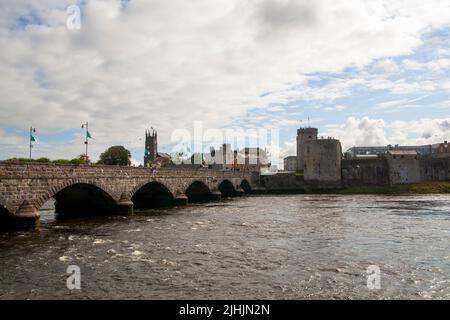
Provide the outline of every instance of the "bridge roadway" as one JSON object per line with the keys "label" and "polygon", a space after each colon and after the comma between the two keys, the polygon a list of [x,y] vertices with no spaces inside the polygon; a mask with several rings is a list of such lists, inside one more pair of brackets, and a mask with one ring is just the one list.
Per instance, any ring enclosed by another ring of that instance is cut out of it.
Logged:
{"label": "bridge roadway", "polygon": [[39,210],[51,197],[55,199],[55,209],[57,214],[63,216],[69,215],[109,213],[132,214],[134,209],[173,205],[183,205],[189,202],[217,199],[223,196],[234,196],[249,192],[258,188],[259,176],[258,172],[228,171],[194,167],[190,168],[166,168],[156,169],[132,167],[89,165],[65,165],[49,164],[0,162],[0,228],[6,229],[38,226],[40,217]]}

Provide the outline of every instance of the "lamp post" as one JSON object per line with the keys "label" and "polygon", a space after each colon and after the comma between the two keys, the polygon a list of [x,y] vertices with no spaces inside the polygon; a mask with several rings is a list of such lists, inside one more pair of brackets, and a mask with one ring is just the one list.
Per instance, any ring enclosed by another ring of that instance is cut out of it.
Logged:
{"label": "lamp post", "polygon": [[36,131],[36,128],[35,128],[31,126],[30,128],[29,145],[29,158],[31,161],[32,157],[32,151],[33,145],[32,143],[36,141],[33,135],[33,133],[37,132]]}
{"label": "lamp post", "polygon": [[84,142],[86,150],[85,152],[85,156],[86,164],[88,161],[88,137],[89,133],[88,128],[88,122],[82,124],[81,128],[85,128],[86,133],[85,136],[85,140]]}

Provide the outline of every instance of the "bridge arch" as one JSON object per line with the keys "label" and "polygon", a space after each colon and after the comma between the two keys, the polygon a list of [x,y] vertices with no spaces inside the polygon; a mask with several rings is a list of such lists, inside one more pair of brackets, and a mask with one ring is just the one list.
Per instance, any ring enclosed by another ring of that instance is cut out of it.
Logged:
{"label": "bridge arch", "polygon": [[45,202],[46,202],[51,198],[55,198],[55,212],[59,215],[83,215],[87,214],[92,215],[111,213],[115,212],[117,209],[117,202],[113,195],[103,186],[88,180],[79,179],[75,180],[70,180],[53,188],[42,197],[39,198],[36,202],[37,208],[41,208]]}
{"label": "bridge arch", "polygon": [[151,181],[141,184],[135,188],[131,194],[131,201],[133,202],[136,209],[141,209],[159,207],[169,206],[173,204],[174,198],[173,194],[168,187],[161,182],[157,181]]}
{"label": "bridge arch", "polygon": [[114,200],[117,200],[112,191],[104,185],[95,181],[86,179],[70,179],[62,183],[52,187],[42,196],[40,197],[34,202],[37,208],[40,208],[46,202],[50,199],[55,197],[58,193],[73,186],[80,185],[84,185],[91,188],[98,189],[104,195]]}
{"label": "bridge arch", "polygon": [[13,214],[11,210],[8,206],[6,200],[4,200],[1,196],[0,198],[0,214],[10,215],[12,216]]}
{"label": "bridge arch", "polygon": [[234,196],[236,192],[236,188],[235,187],[231,181],[227,179],[225,179],[220,182],[218,186],[218,190],[221,192],[222,196],[229,197]]}
{"label": "bridge arch", "polygon": [[188,186],[184,193],[188,197],[188,201],[191,202],[196,202],[208,200],[210,199],[212,193],[208,185],[201,181],[197,180],[195,180]]}
{"label": "bridge arch", "polygon": [[243,179],[240,184],[240,186],[244,191],[246,194],[251,193],[251,191],[252,189],[250,184],[247,179]]}

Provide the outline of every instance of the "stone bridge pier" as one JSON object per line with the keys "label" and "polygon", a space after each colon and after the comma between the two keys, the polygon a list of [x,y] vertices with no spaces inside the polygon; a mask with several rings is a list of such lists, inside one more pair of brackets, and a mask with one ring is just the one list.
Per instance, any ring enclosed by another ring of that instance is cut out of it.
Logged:
{"label": "stone bridge pier", "polygon": [[9,229],[27,227],[35,227],[39,226],[40,208],[52,197],[55,201],[55,212],[60,216],[76,216],[104,214],[132,214],[135,209],[144,209],[156,207],[185,205],[190,202],[217,200],[223,197],[229,197],[240,196],[258,189],[259,177],[258,172],[225,171],[202,168],[182,169],[175,168],[153,169],[145,168],[106,166],[40,164],[21,164],[6,162],[0,162],[0,229]]}

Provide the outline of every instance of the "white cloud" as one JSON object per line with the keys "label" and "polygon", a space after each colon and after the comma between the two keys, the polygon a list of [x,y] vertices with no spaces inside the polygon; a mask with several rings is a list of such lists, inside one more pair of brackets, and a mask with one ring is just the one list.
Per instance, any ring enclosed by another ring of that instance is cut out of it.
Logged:
{"label": "white cloud", "polygon": [[419,70],[423,69],[423,65],[420,63],[414,60],[410,59],[404,59],[402,62],[402,66],[407,70]]}
{"label": "white cloud", "polygon": [[11,134],[6,133],[4,130],[0,129],[0,145],[4,145],[11,146],[19,144],[27,140],[25,139],[19,135],[10,133]]}
{"label": "white cloud", "polygon": [[[98,138],[92,151],[95,156],[111,144],[124,144],[128,147],[142,147],[139,138],[150,124],[159,130],[160,143],[167,143],[172,129],[192,126],[194,120],[201,119],[211,127],[225,127],[252,109],[282,104],[299,98],[332,100],[350,94],[352,86],[364,84],[368,80],[336,81],[331,88],[317,88],[306,87],[307,74],[317,72],[339,72],[349,66],[362,67],[375,60],[412,53],[422,43],[421,34],[450,23],[450,7],[441,1],[363,1],[300,1],[286,0],[242,1],[234,0],[189,2],[182,0],[160,1],[130,1],[124,10],[119,0],[88,1],[83,10],[81,31],[70,31],[65,28],[66,8],[72,1],[24,1],[0,5],[0,103],[1,107],[0,126],[18,128],[32,124],[47,132],[54,132],[77,127],[88,119]],[[422,82],[415,85],[399,82],[394,85],[386,81],[378,83],[398,92],[412,90],[434,90],[433,83]],[[37,16],[42,23],[21,28],[17,23],[18,17]],[[67,149],[78,149],[78,140],[66,142]],[[60,154],[53,145],[48,151],[52,157]],[[12,150],[0,146],[2,155],[11,155]]]}
{"label": "white cloud", "polygon": [[425,63],[420,63],[416,61],[410,59],[406,59],[401,62],[406,70],[428,70],[434,72],[441,72],[446,70],[450,68],[450,59],[446,58],[439,58],[431,60]]}
{"label": "white cloud", "polygon": [[324,108],[324,111],[327,112],[338,111],[342,111],[346,109],[347,109],[347,107],[342,105],[335,105],[337,106],[333,106]]}
{"label": "white cloud", "polygon": [[372,110],[379,111],[393,111],[399,109],[412,108],[419,107],[423,107],[420,103],[420,101],[429,96],[424,95],[426,96],[414,97],[416,98],[401,99],[391,100],[379,103],[375,105],[372,109]]}
{"label": "white cloud", "polygon": [[143,160],[137,160],[133,158],[131,158],[131,165],[134,166],[138,166],[143,165]]}
{"label": "white cloud", "polygon": [[398,71],[400,69],[399,68],[396,62],[391,59],[383,59],[379,61],[378,61],[373,65],[373,69],[376,71],[380,71],[384,73],[394,73]]}
{"label": "white cloud", "polygon": [[372,119],[368,117],[359,118],[349,117],[343,125],[329,126],[324,134],[335,137],[341,141],[344,150],[354,146],[382,146],[390,144],[409,145],[418,145],[438,143],[446,140],[450,140],[450,118],[446,119],[421,119],[414,121],[399,121],[387,122],[381,119]]}
{"label": "white cloud", "polygon": [[450,68],[450,59],[445,58],[441,58],[441,59],[434,60],[428,63],[427,62],[427,67],[431,69],[433,71],[443,71]]}

